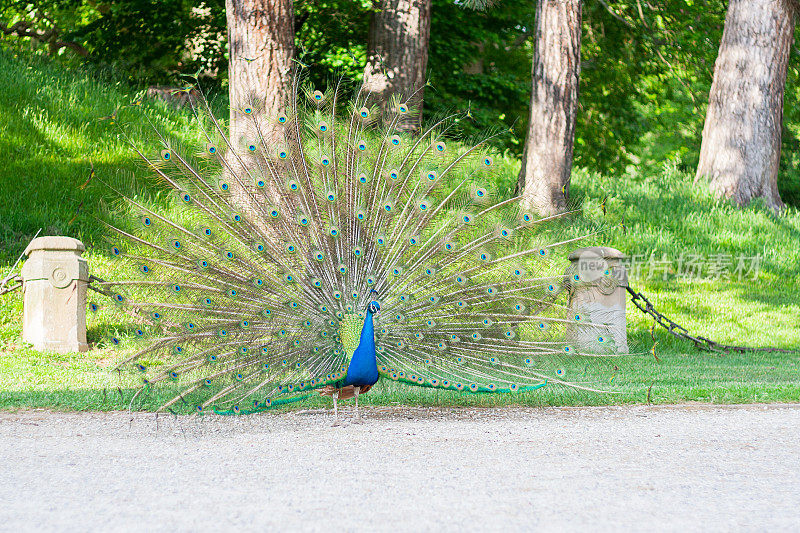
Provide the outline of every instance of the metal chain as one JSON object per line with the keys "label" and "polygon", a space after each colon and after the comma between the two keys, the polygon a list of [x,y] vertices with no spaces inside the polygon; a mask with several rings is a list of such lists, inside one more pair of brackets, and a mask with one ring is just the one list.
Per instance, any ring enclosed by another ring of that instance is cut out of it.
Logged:
{"label": "metal chain", "polygon": [[102,285],[106,283],[106,281],[93,275],[90,275],[88,280],[87,287],[92,290],[99,293],[109,297],[113,295],[113,292],[105,288],[99,288],[92,283],[97,282]]}
{"label": "metal chain", "polygon": [[6,278],[0,281],[0,296],[18,289],[23,285],[21,275],[14,275]]}
{"label": "metal chain", "polygon": [[[14,275],[0,281],[0,296],[6,294],[22,287],[23,283],[22,277],[19,275]],[[111,296],[113,293],[107,289],[97,287],[91,284],[95,282],[105,283],[105,281],[92,275],[88,279],[87,287],[92,290],[107,296]]]}
{"label": "metal chain", "polygon": [[[688,330],[655,309],[652,303],[640,292],[634,291],[630,286],[626,286],[626,290],[630,294],[632,303],[643,313],[652,317],[656,323],[666,329],[669,333],[677,338],[691,342],[698,348],[718,352],[734,352],[743,353],[749,351],[791,353],[797,353],[800,349],[790,349],[771,347],[751,347],[722,344],[702,336],[691,335]],[[23,285],[21,276],[15,275],[3,280],[0,284],[0,296],[18,289]],[[107,289],[95,287],[92,282],[103,284],[104,280],[90,275],[88,288],[107,296],[111,294]],[[10,282],[15,284],[9,285]]]}
{"label": "metal chain", "polygon": [[672,335],[680,339],[691,341],[697,348],[717,352],[735,352],[742,353],[750,351],[767,352],[794,353],[800,352],[800,349],[790,349],[771,347],[751,347],[721,344],[705,337],[691,335],[688,330],[667,317],[655,309],[653,305],[641,292],[637,292],[628,286],[625,288],[631,296],[631,301],[639,310],[653,318],[657,323],[668,331]]}

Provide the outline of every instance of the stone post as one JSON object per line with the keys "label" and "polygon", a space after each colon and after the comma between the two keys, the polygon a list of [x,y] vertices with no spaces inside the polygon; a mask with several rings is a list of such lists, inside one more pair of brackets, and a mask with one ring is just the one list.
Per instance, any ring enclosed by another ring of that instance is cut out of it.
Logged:
{"label": "stone post", "polygon": [[81,242],[69,237],[49,236],[34,239],[24,251],[28,258],[22,269],[24,300],[23,323],[23,340],[32,344],[35,350],[64,353],[88,351],[86,339],[86,293],[88,282],[88,266],[80,254],[86,249]]}
{"label": "stone post", "polygon": [[[628,284],[627,272],[622,262],[624,255],[618,250],[606,247],[588,247],[575,250],[569,256],[571,264],[566,274],[566,282],[570,290],[569,306],[573,313],[581,315],[583,321],[603,325],[598,328],[584,328],[572,327],[568,332],[570,342],[580,351],[587,351],[593,353],[628,353],[625,312],[626,306],[626,288]],[[599,337],[603,337],[603,343],[599,342]]]}

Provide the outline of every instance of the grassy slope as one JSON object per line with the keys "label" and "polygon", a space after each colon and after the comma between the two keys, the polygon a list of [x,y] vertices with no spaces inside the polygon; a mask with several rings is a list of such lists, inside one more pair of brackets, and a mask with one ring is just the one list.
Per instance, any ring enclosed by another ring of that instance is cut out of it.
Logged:
{"label": "grassy slope", "polygon": [[[669,273],[667,279],[634,279],[631,284],[648,294],[658,307],[692,331],[730,344],[800,346],[800,215],[795,209],[777,216],[758,206],[740,210],[710,197],[702,187],[693,187],[691,178],[667,166],[657,175],[600,176],[581,170],[575,172],[572,191],[597,218],[599,198],[608,197],[608,221],[614,224],[624,221],[629,231],[610,230],[601,241],[635,256],[668,256],[675,264],[682,253],[708,258],[716,254],[763,256],[763,268],[757,280],[682,280]],[[0,52],[0,150],[11,156],[0,170],[0,274],[7,270],[39,227],[47,234],[64,234],[79,238],[89,245],[102,245],[102,230],[90,216],[98,204],[114,197],[99,187],[77,188],[85,180],[91,160],[101,178],[114,184],[136,168],[132,154],[107,121],[96,120],[135,97],[126,86],[60,70],[58,66],[22,61]],[[650,400],[658,403],[691,400],[728,402],[800,401],[800,355],[708,355],[657,331],[659,363],[648,355],[620,362],[627,382],[634,383],[621,396],[554,396],[549,392],[517,396],[466,395],[409,388],[390,383],[380,385],[364,399],[379,404],[402,402],[494,405],[500,403],[549,404],[640,402]],[[106,369],[119,355],[105,348],[79,355],[40,354],[20,344],[21,296],[19,291],[0,298],[0,407],[53,406],[74,409],[112,409],[127,405],[132,395],[129,379],[121,381]],[[629,334],[636,345],[647,351],[651,345],[650,322],[634,309],[629,311]],[[184,116],[155,105],[152,115],[181,137],[190,133]],[[102,276],[106,265],[91,249],[87,253],[92,271]],[[89,330],[90,341],[100,339],[102,324]],[[138,408],[152,407],[157,399],[136,402]],[[507,161],[509,178],[515,175],[515,162]],[[74,217],[82,201],[82,212]]]}

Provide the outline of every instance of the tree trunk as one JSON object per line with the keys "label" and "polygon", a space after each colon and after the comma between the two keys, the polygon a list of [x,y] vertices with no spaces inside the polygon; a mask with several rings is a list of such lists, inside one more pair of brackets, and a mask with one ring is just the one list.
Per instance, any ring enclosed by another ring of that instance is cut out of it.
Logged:
{"label": "tree trunk", "polygon": [[294,54],[294,20],[292,0],[226,0],[229,55],[230,139],[235,143],[239,142],[246,120],[240,111],[251,95],[263,99],[266,117],[277,116],[289,95],[290,87],[291,61]]}
{"label": "tree trunk", "polygon": [[[279,141],[275,117],[282,111],[290,95],[291,60],[294,53],[294,20],[292,0],[226,0],[226,6],[229,52],[229,94],[230,106],[229,137],[234,146],[242,146],[242,138],[248,136],[248,122],[250,118],[242,113],[243,108],[254,105],[253,97],[263,102],[264,115],[258,119],[262,134],[270,141]],[[252,214],[260,212],[252,197],[246,190],[249,180],[241,166],[241,159],[229,156],[225,173],[229,180],[231,201],[247,213]],[[270,195],[277,200],[279,196],[278,191],[270,190]],[[232,175],[238,175],[240,180],[232,179]]]}
{"label": "tree trunk", "polygon": [[[376,9],[371,16],[368,43],[368,58],[363,77],[365,90],[371,95],[372,101],[378,103],[384,112],[392,112],[394,103],[406,103],[411,110],[407,119],[398,124],[399,128],[408,131],[415,131],[419,126],[421,120],[423,103],[423,91],[426,81],[426,72],[431,15],[431,0],[378,0]],[[391,102],[394,95],[400,99],[396,102]]]}
{"label": "tree trunk", "polygon": [[528,130],[516,193],[522,192],[524,206],[546,215],[566,210],[572,161],[580,74],[581,0],[538,0],[536,16],[535,50],[532,69],[532,89]]}
{"label": "tree trunk", "polygon": [[745,205],[757,197],[763,197],[771,208],[780,210],[784,205],[777,190],[777,177],[780,155],[784,89],[787,73],[788,60],[793,39],[795,4],[787,0],[731,0],[729,5],[710,92],[696,180],[707,179],[716,196],[731,199],[739,205]]}

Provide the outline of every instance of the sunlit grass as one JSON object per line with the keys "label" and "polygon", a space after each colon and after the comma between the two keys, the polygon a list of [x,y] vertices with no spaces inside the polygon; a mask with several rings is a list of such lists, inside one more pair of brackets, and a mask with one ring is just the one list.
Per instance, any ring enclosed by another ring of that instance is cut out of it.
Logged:
{"label": "sunlit grass", "polygon": [[[383,380],[361,398],[364,405],[504,406],[593,405],[643,403],[670,403],[696,401],[719,403],[796,402],[800,397],[800,355],[748,353],[744,354],[714,354],[665,350],[660,352],[658,361],[648,354],[621,358],[619,362],[621,387],[619,394],[569,392],[548,386],[536,391],[517,394],[475,394],[418,388]],[[69,410],[115,410],[120,409],[153,410],[176,394],[178,389],[168,387],[141,394],[134,398],[139,382],[138,376],[128,372],[118,373],[111,370],[119,355],[111,349],[96,349],[84,354],[42,354],[25,347],[6,343],[0,353],[0,408],[53,408]],[[293,406],[297,408],[330,407],[330,399],[315,396]],[[177,403],[174,412],[192,412],[195,405]]]}

